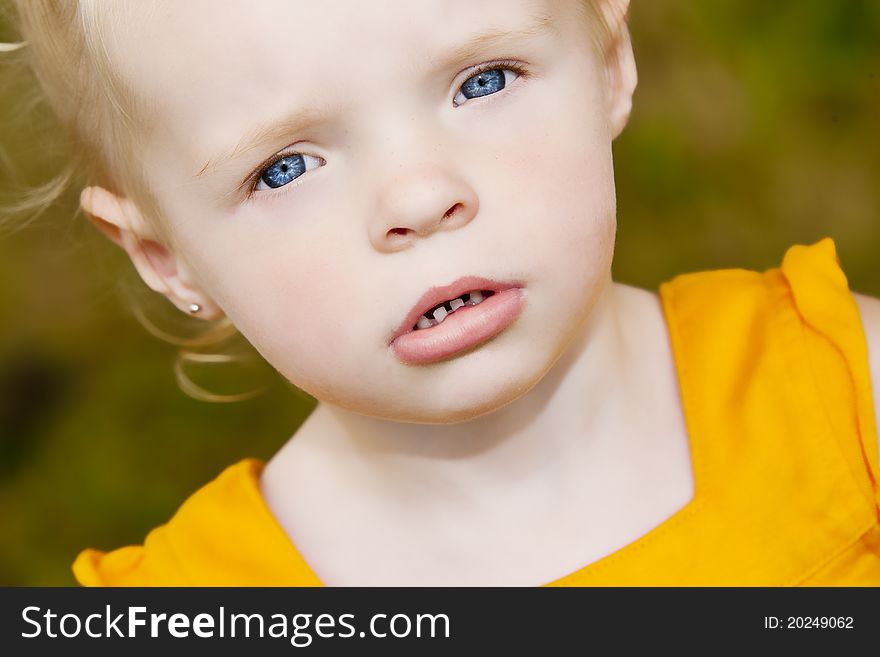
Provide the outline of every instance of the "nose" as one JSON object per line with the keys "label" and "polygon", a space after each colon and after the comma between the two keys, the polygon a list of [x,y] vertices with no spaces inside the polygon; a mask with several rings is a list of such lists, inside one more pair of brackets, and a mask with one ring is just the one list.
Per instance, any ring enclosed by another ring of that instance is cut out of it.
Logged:
{"label": "nose", "polygon": [[388,178],[380,190],[377,211],[370,226],[370,238],[375,248],[385,252],[391,252],[412,247],[416,241],[429,237],[435,232],[453,230],[466,225],[476,216],[478,209],[478,198],[472,187],[456,173],[436,163],[419,165],[410,165]]}

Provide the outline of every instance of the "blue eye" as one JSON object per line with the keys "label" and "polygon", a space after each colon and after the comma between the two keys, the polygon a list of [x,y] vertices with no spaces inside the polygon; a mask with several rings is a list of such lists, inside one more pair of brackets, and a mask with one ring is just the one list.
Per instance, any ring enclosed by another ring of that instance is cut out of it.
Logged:
{"label": "blue eye", "polygon": [[[456,107],[468,100],[498,93],[519,77],[528,75],[527,70],[517,62],[505,61],[484,65],[463,83],[452,101]],[[327,163],[321,158],[298,153],[286,153],[278,156],[270,163],[255,174],[256,179],[249,191],[249,196],[255,192],[267,189],[276,189],[287,185],[301,176],[310,168],[307,164],[314,161],[319,167]]]}
{"label": "blue eye", "polygon": [[267,188],[273,189],[285,186],[300,176],[308,170],[307,161],[314,161],[321,165],[325,163],[321,158],[297,153],[292,153],[281,156],[259,172],[259,177],[252,191],[256,191]]}
{"label": "blue eye", "polygon": [[455,106],[460,106],[467,100],[497,93],[503,89],[521,75],[525,74],[525,70],[516,63],[505,63],[504,65],[494,64],[495,68],[485,68],[479,71],[464,82],[453,100]]}

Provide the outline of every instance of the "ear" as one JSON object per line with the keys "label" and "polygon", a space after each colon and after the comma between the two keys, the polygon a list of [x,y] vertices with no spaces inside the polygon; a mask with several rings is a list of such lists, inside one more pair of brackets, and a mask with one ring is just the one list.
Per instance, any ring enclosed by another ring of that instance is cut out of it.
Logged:
{"label": "ear", "polygon": [[608,108],[609,124],[613,139],[620,135],[627,123],[631,113],[633,96],[638,82],[637,70],[628,27],[628,0],[607,0],[604,8],[610,31],[609,39],[605,54],[605,67],[608,84]]}
{"label": "ear", "polygon": [[[197,284],[187,264],[169,247],[165,245],[155,231],[149,227],[143,216],[129,198],[121,198],[101,187],[91,186],[81,190],[80,203],[86,217],[112,241],[126,251],[141,278],[153,290],[165,296],[183,312],[205,319],[214,319],[222,316],[223,312]],[[201,308],[197,313],[190,313],[191,304],[196,304]]]}

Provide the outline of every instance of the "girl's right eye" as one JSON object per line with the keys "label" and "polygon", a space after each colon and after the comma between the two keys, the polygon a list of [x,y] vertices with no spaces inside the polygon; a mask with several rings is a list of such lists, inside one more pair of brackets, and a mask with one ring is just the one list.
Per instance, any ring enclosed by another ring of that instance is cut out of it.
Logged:
{"label": "girl's right eye", "polygon": [[326,163],[322,158],[298,153],[289,153],[281,155],[268,165],[258,172],[258,177],[251,191],[263,191],[268,188],[275,189],[286,185],[299,177],[308,170],[307,162],[315,162],[319,166]]}

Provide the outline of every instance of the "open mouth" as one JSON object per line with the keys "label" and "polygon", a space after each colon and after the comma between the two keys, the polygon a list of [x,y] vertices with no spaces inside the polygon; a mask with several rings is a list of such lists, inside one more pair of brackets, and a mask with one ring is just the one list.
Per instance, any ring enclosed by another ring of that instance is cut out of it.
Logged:
{"label": "open mouth", "polygon": [[411,309],[404,320],[390,337],[388,344],[398,359],[405,363],[414,365],[431,363],[461,354],[484,343],[511,325],[523,311],[525,296],[524,284],[520,282],[502,282],[473,276],[459,278],[450,285],[429,289]]}
{"label": "open mouth", "polygon": [[492,296],[495,292],[492,290],[474,290],[448,301],[442,302],[421,315],[418,321],[412,330],[422,330],[430,328],[441,323],[450,315],[454,313],[461,308],[467,306],[474,306],[478,305],[487,298]]}
{"label": "open mouth", "polygon": [[388,341],[389,345],[402,335],[410,332],[427,330],[442,323],[449,316],[464,308],[470,308],[503,291],[513,287],[521,287],[520,282],[503,282],[476,276],[464,276],[448,285],[433,287],[426,291],[411,308],[402,322],[390,336]]}

